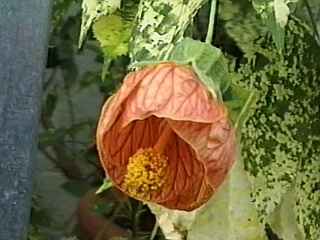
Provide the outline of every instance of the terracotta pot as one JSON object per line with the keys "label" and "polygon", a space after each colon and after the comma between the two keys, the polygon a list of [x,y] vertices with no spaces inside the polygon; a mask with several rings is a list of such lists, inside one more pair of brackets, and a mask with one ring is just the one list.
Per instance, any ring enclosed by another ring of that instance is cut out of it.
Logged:
{"label": "terracotta pot", "polygon": [[104,204],[107,202],[116,204],[127,199],[122,193],[115,189],[111,189],[105,193],[97,195],[95,189],[89,191],[81,198],[77,212],[78,222],[80,229],[81,233],[85,238],[87,240],[109,240],[113,237],[121,236],[125,237],[129,236],[129,231],[117,225],[110,220],[106,217],[100,214],[94,210],[96,206],[100,204]]}

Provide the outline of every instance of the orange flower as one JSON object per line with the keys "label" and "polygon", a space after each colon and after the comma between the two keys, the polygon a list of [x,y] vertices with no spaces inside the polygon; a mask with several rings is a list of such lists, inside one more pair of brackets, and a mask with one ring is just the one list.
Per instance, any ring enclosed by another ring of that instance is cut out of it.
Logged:
{"label": "orange flower", "polygon": [[105,170],[115,185],[131,197],[144,201],[151,201],[172,209],[192,210],[204,204],[222,183],[235,160],[235,132],[229,122],[226,107],[214,99],[190,68],[172,63],[164,63],[144,68],[139,71],[128,74],[120,90],[106,102],[102,110],[97,130],[97,145],[100,159]]}

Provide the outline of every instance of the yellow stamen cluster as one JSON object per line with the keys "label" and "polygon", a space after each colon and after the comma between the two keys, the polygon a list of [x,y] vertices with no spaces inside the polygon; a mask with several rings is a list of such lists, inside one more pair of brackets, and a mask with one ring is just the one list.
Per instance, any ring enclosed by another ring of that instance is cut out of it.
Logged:
{"label": "yellow stamen cluster", "polygon": [[125,176],[122,186],[131,196],[148,201],[151,197],[153,193],[159,192],[165,181],[165,172],[167,165],[167,157],[164,156],[157,152],[151,148],[146,149],[141,149],[137,151],[134,155],[129,158],[129,162],[127,166],[127,173]]}

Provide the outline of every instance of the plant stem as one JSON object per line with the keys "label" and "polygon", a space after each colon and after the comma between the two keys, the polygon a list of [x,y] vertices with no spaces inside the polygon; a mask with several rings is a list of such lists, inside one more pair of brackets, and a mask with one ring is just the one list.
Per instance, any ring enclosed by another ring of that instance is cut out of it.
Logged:
{"label": "plant stem", "polygon": [[209,44],[211,44],[213,38],[214,28],[215,18],[216,10],[217,0],[211,0],[211,5],[210,12],[209,23],[208,27],[207,34],[205,42]]}
{"label": "plant stem", "polygon": [[304,3],[306,7],[311,20],[312,28],[313,26],[314,30],[317,40],[320,41],[320,36],[315,20],[312,12],[311,7],[308,1],[309,0],[304,0]]}
{"label": "plant stem", "polygon": [[154,240],[154,239],[156,236],[159,226],[157,219],[156,221],[152,231],[150,238],[150,240]]}
{"label": "plant stem", "polygon": [[240,122],[241,119],[243,115],[248,109],[249,108],[252,101],[255,95],[252,91],[248,98],[245,104],[241,110],[241,111],[236,121],[235,125],[235,129],[238,129]]}

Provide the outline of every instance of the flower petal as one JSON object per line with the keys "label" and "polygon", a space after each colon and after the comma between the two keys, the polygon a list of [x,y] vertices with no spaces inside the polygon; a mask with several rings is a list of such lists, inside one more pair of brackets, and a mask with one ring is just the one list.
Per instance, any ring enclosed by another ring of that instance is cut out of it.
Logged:
{"label": "flower petal", "polygon": [[100,159],[104,167],[107,171],[109,175],[116,185],[120,186],[126,173],[127,169],[128,159],[138,151],[139,149],[153,147],[159,137],[160,133],[159,127],[162,120],[155,117],[151,117],[143,121],[135,121],[125,127],[122,127],[122,118],[120,114],[115,122],[108,131],[104,131],[104,134],[99,134],[97,140]]}
{"label": "flower petal", "polygon": [[195,151],[199,160],[204,164],[206,171],[206,178],[212,188],[216,190],[221,184],[234,163],[236,154],[235,150],[236,146],[235,130],[231,128],[229,123],[226,118],[223,118],[212,124],[176,121],[170,120],[168,121],[170,125],[180,137],[189,144],[190,144]]}
{"label": "flower petal", "polygon": [[[125,125],[134,120],[147,118],[149,116],[154,115],[160,118],[167,118],[184,121],[191,121],[209,123],[215,120],[220,113],[215,109],[221,109],[216,107],[217,103],[212,98],[208,91],[198,79],[194,72],[188,66],[181,66],[171,63],[159,64],[153,71],[156,74],[150,74],[141,80],[140,84],[136,87],[135,91],[130,94],[124,104],[124,118],[126,119],[123,124]],[[136,76],[133,73],[127,80],[129,81]]]}
{"label": "flower petal", "polygon": [[[206,180],[205,169],[202,163],[196,159],[196,155],[192,148],[183,140],[175,134],[168,143],[164,153],[168,158],[168,168],[164,177],[167,180],[159,194],[153,194],[150,200],[172,209],[191,210],[200,206],[212,195],[212,188]],[[108,174],[117,187],[125,191],[121,186],[127,171],[128,159],[141,148],[145,149],[154,146],[167,123],[165,119],[161,119],[156,117],[150,117],[144,120],[137,120],[122,128],[122,116],[120,115],[111,127],[98,141],[98,148],[101,161]]]}
{"label": "flower petal", "polygon": [[163,190],[163,195],[168,195],[162,198],[164,199],[156,202],[168,208],[184,210],[192,210],[200,206],[205,202],[206,202],[213,192],[212,188],[206,179],[206,172],[203,164],[198,160],[194,151],[185,141],[175,134],[175,135],[167,146],[165,153],[168,157],[169,164],[167,174],[165,187]]}
{"label": "flower petal", "polygon": [[153,68],[147,68],[137,72],[128,74],[125,79],[121,87],[117,93],[107,100],[102,109],[98,125],[99,131],[97,131],[97,134],[104,134],[104,132],[108,131],[120,113],[123,109],[123,104],[131,93],[132,93],[142,80],[150,75],[153,76]]}

